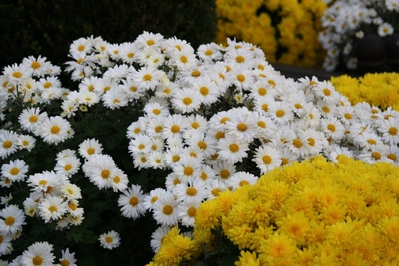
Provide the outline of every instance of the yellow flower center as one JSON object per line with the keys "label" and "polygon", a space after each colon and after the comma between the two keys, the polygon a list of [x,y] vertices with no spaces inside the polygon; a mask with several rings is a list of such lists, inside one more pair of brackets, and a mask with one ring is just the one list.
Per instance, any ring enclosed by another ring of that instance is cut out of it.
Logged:
{"label": "yellow flower center", "polygon": [[53,205],[52,205],[47,209],[51,212],[56,212],[57,211],[57,207]]}
{"label": "yellow flower center", "polygon": [[127,57],[131,59],[133,58],[135,54],[131,52],[127,54]]}
{"label": "yellow flower center", "polygon": [[331,124],[328,124],[327,127],[328,130],[332,132],[335,132],[336,128],[335,125]]}
{"label": "yellow flower center", "polygon": [[222,179],[227,179],[229,178],[231,174],[230,173],[227,169],[223,169],[220,171],[220,175]]}
{"label": "yellow flower center", "polygon": [[247,125],[244,123],[241,123],[237,124],[237,129],[242,132],[245,132],[247,129]]}
{"label": "yellow flower center", "polygon": [[56,125],[55,125],[53,126],[52,126],[50,130],[52,134],[53,134],[57,135],[60,131],[60,127]]}
{"label": "yellow flower center", "polygon": [[349,120],[352,119],[352,115],[350,113],[346,113],[345,112],[344,117]]}
{"label": "yellow flower center", "polygon": [[398,129],[395,127],[390,127],[388,131],[390,135],[396,136],[398,133]]}
{"label": "yellow flower center", "polygon": [[15,218],[13,216],[9,216],[4,219],[4,223],[8,226],[12,226],[15,222]]}
{"label": "yellow flower center", "polygon": [[263,121],[258,121],[257,124],[258,126],[264,129],[267,127],[266,123]]}
{"label": "yellow flower center", "polygon": [[203,86],[203,87],[200,88],[200,91],[201,95],[205,96],[209,94],[209,89],[208,88]]}
{"label": "yellow flower center", "polygon": [[175,134],[180,132],[180,127],[177,125],[173,125],[171,128],[171,132]]}
{"label": "yellow flower center", "polygon": [[272,160],[271,156],[267,155],[265,155],[262,157],[262,161],[266,164],[268,165],[269,164],[273,161]]}
{"label": "yellow flower center", "polygon": [[31,67],[36,70],[37,68],[38,70],[41,66],[41,64],[39,62],[35,61],[33,63],[32,61]]}
{"label": "yellow flower center", "polygon": [[223,131],[219,131],[215,134],[215,138],[219,140],[220,139],[225,137],[225,133]]}
{"label": "yellow flower center", "polygon": [[173,207],[170,205],[165,205],[163,208],[163,213],[166,215],[171,215],[173,212]]}
{"label": "yellow flower center", "polygon": [[381,155],[379,152],[372,152],[372,157],[377,160],[381,159],[382,156]]}
{"label": "yellow flower center", "polygon": [[245,185],[249,185],[249,182],[247,180],[243,180],[239,182],[239,185],[240,187]]}
{"label": "yellow flower center", "polygon": [[302,109],[303,108],[301,104],[297,103],[293,106],[297,109]]}
{"label": "yellow flower center", "polygon": [[51,82],[47,82],[43,84],[43,87],[46,89],[50,88],[52,85],[52,83]]}
{"label": "yellow flower center", "polygon": [[75,211],[77,209],[77,205],[75,203],[71,202],[68,204],[68,205],[71,210]]}
{"label": "yellow flower center", "polygon": [[7,140],[3,142],[3,148],[7,149],[11,147],[12,146],[12,142],[8,140]]}
{"label": "yellow flower center", "polygon": [[276,82],[273,80],[268,80],[269,85],[270,85],[274,87],[276,86]]}
{"label": "yellow flower center", "polygon": [[41,180],[37,183],[41,186],[45,186],[48,182],[47,180]]}
{"label": "yellow flower center", "polygon": [[303,144],[302,143],[299,139],[294,139],[293,141],[293,145],[297,148],[301,148]]}
{"label": "yellow flower center", "polygon": [[113,181],[114,183],[119,184],[121,180],[122,179],[118,176],[114,176]]}
{"label": "yellow flower center", "polygon": [[72,169],[72,165],[70,164],[66,164],[64,167],[65,170],[68,171]]}
{"label": "yellow flower center", "polygon": [[313,147],[315,144],[315,140],[312,138],[308,138],[307,140],[309,145]]}
{"label": "yellow flower center", "polygon": [[229,150],[234,153],[238,152],[239,150],[239,146],[236,144],[234,143],[229,145]]}
{"label": "yellow flower center", "polygon": [[245,58],[242,56],[240,55],[236,57],[236,62],[239,63],[244,63],[245,62]]}
{"label": "yellow flower center", "polygon": [[148,82],[149,81],[153,80],[152,79],[152,76],[150,74],[146,74],[143,76],[143,80]]}
{"label": "yellow flower center", "polygon": [[330,113],[330,108],[326,106],[323,106],[322,109],[322,111],[326,113]]}
{"label": "yellow flower center", "polygon": [[198,146],[200,149],[204,150],[208,147],[207,146],[206,142],[202,141],[199,141],[201,142],[198,142]]}
{"label": "yellow flower center", "polygon": [[68,260],[64,259],[60,261],[61,266],[69,266],[70,264]]}
{"label": "yellow flower center", "polygon": [[258,90],[258,94],[262,96],[266,95],[267,94],[267,90],[266,89],[262,87],[263,88],[259,88]]}
{"label": "yellow flower center", "polygon": [[188,60],[187,57],[183,55],[182,57],[181,55],[180,61],[185,64],[189,61]]}
{"label": "yellow flower center", "polygon": [[151,39],[149,40],[147,40],[146,44],[147,42],[147,45],[151,46],[155,44],[155,41]]}
{"label": "yellow flower center", "polygon": [[286,113],[282,110],[277,110],[276,112],[276,116],[280,118],[284,116],[285,114]]}
{"label": "yellow flower center", "polygon": [[210,56],[213,54],[213,51],[209,49],[208,48],[205,52],[205,55]]}
{"label": "yellow flower center", "polygon": [[106,169],[104,170],[102,170],[101,175],[103,179],[105,179],[109,178],[110,174],[110,171]]}
{"label": "yellow flower center", "polygon": [[154,196],[151,200],[151,203],[155,203],[158,199],[158,196]]}
{"label": "yellow flower center", "polygon": [[268,104],[264,103],[264,105],[263,103],[261,107],[263,111],[267,112],[268,110]]}
{"label": "yellow flower center", "polygon": [[137,206],[139,203],[139,199],[136,197],[134,196],[130,198],[129,203],[131,206]]}
{"label": "yellow flower center", "polygon": [[173,183],[175,186],[181,183],[180,179],[176,178],[177,179],[174,179]]}
{"label": "yellow flower center", "polygon": [[201,75],[201,72],[197,70],[195,70],[190,74],[194,77],[197,77]]}
{"label": "yellow flower center", "polygon": [[95,149],[93,148],[88,148],[87,151],[88,154],[91,155],[95,153]]}
{"label": "yellow flower center", "polygon": [[10,170],[10,174],[12,175],[16,175],[20,172],[19,168],[15,167],[14,167]]}
{"label": "yellow flower center", "polygon": [[216,197],[216,195],[217,197],[220,192],[221,192],[219,188],[216,188],[211,191],[212,195]]}
{"label": "yellow flower center", "polygon": [[325,88],[324,87],[323,92],[325,96],[330,96],[331,95],[331,91],[327,88]]}
{"label": "yellow flower center", "polygon": [[43,258],[41,256],[37,255],[36,256],[32,258],[32,261],[33,265],[42,265],[43,262]]}
{"label": "yellow flower center", "polygon": [[368,143],[372,145],[376,145],[378,143],[373,139],[368,139],[367,142]]}
{"label": "yellow flower center", "polygon": [[22,73],[18,71],[15,72],[11,75],[15,78],[21,78],[22,77]]}
{"label": "yellow flower center", "polygon": [[391,153],[387,155],[387,158],[391,159],[392,161],[396,161],[397,157],[395,154]]}
{"label": "yellow flower center", "polygon": [[196,212],[196,208],[192,207],[191,207],[187,210],[187,214],[191,217],[195,217]]}
{"label": "yellow flower center", "polygon": [[193,101],[192,100],[190,97],[185,97],[184,99],[183,97],[183,102],[185,105],[189,105],[192,104]]}
{"label": "yellow flower center", "polygon": [[179,155],[176,155],[172,156],[172,161],[176,163],[177,162],[180,160],[180,156]]}
{"label": "yellow flower center", "polygon": [[237,77],[238,81],[241,82],[241,83],[245,81],[245,76],[241,74],[238,74]]}
{"label": "yellow flower center", "polygon": [[194,169],[190,166],[186,166],[183,171],[186,176],[190,176],[194,173]]}
{"label": "yellow flower center", "polygon": [[197,189],[193,187],[188,187],[186,191],[187,195],[191,196],[195,196],[197,193]]}
{"label": "yellow flower center", "polygon": [[105,241],[108,243],[112,243],[113,242],[113,238],[109,236],[105,238]]}

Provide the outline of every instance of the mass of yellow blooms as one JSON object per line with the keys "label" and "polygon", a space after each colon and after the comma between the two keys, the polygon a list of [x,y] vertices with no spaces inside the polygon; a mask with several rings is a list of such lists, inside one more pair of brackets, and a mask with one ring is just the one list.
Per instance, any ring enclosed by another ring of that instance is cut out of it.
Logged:
{"label": "mass of yellow blooms", "polygon": [[369,164],[340,155],[337,163],[328,162],[321,156],[305,161],[274,169],[261,177],[255,185],[245,185],[232,192],[228,190],[220,193],[215,199],[202,203],[196,213],[194,230],[192,238],[182,235],[175,229],[171,230],[162,243],[160,250],[149,265],[162,265],[166,262],[176,265],[184,260],[195,259],[201,253],[206,253],[216,248],[217,238],[212,230],[218,230],[240,249],[241,253],[235,260],[235,266],[262,265],[399,265],[399,186],[399,167],[386,163]]}
{"label": "mass of yellow blooms", "polygon": [[399,73],[369,73],[361,77],[357,78],[346,75],[330,78],[336,90],[348,98],[353,105],[362,102],[366,102],[372,105],[380,108],[384,110],[391,106],[393,110],[399,111]]}
{"label": "mass of yellow blooms", "polygon": [[324,51],[318,40],[318,32],[322,29],[320,20],[327,7],[326,3],[322,0],[217,0],[218,26],[218,30],[216,42],[225,44],[228,37],[233,37],[241,41],[249,42],[260,47],[265,52],[266,58],[271,63],[276,62],[280,63],[300,66],[313,67],[321,66],[324,56]]}

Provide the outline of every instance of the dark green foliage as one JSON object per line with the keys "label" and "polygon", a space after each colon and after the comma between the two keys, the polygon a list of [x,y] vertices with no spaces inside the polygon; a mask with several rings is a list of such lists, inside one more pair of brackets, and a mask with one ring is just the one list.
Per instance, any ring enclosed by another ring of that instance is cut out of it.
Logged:
{"label": "dark green foliage", "polygon": [[185,0],[172,0],[168,1],[160,0],[60,0],[6,0],[0,2],[0,30],[1,34],[0,43],[0,68],[21,61],[22,57],[43,55],[54,64],[61,66],[66,61],[70,43],[80,37],[99,36],[112,43],[120,43],[133,40],[145,30],[151,32],[163,34],[167,38],[175,36],[180,39],[187,40],[195,49],[201,44],[213,41],[216,31],[216,5],[214,0],[201,0],[197,1]]}

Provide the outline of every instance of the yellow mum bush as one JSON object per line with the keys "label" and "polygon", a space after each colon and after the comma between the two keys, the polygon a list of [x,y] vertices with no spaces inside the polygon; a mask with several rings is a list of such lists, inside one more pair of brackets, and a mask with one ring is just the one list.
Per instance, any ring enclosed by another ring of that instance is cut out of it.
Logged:
{"label": "yellow mum bush", "polygon": [[[341,155],[337,163],[327,162],[325,158],[318,156],[313,159],[275,169],[262,176],[255,185],[245,185],[232,192],[228,190],[221,193],[215,199],[204,202],[197,210],[193,237],[197,248],[191,255],[207,263],[206,259],[213,254],[218,261],[222,261],[221,257],[230,257],[236,266],[247,265],[399,265],[399,191],[399,167],[386,163],[367,164]],[[221,238],[239,248],[233,253],[222,245]],[[199,249],[202,255],[198,256]]]}
{"label": "yellow mum bush", "polygon": [[384,110],[391,106],[393,110],[399,111],[399,73],[368,73],[362,77],[356,78],[345,75],[330,78],[336,90],[348,98],[353,105],[354,105],[360,102],[366,102],[372,105],[380,108]]}
{"label": "yellow mum bush", "polygon": [[318,32],[322,29],[320,20],[327,6],[323,0],[242,0],[238,1],[230,0],[217,0],[218,26],[218,30],[216,42],[226,44],[226,38],[231,37],[237,38],[237,40],[249,42],[260,47],[265,53],[267,60],[272,63],[275,62],[292,65],[314,67],[321,66],[324,56],[324,52],[318,40]]}

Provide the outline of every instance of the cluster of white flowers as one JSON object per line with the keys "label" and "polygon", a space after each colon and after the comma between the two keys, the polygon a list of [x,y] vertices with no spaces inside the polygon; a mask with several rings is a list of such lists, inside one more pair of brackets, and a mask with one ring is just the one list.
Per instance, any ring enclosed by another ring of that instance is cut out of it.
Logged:
{"label": "cluster of white flowers", "polygon": [[[227,48],[212,43],[201,45],[196,52],[187,42],[175,38],[165,39],[162,35],[145,32],[132,43],[110,44],[100,38],[81,38],[71,44],[70,55],[75,61],[67,62],[67,70],[72,72],[72,79],[80,81],[79,90],[62,93],[62,115],[51,119],[37,107],[26,108],[21,114],[19,121],[23,130],[42,137],[47,144],[56,144],[74,136],[69,121],[83,107],[88,108],[101,104],[107,112],[123,107],[134,108],[139,104],[143,106],[142,115],[127,128],[128,148],[137,169],[163,169],[169,173],[165,178],[165,187],[143,192],[139,185],[130,184],[127,176],[103,150],[102,145],[95,139],[87,139],[75,150],[66,150],[57,155],[57,163],[53,171],[30,175],[27,180],[32,189],[32,196],[26,201],[25,214],[33,213],[31,204],[37,204],[38,215],[46,222],[56,220],[60,228],[83,218],[83,212],[78,209],[79,188],[69,183],[67,179],[81,169],[87,178],[100,189],[112,189],[120,194],[118,202],[122,216],[135,219],[150,210],[160,227],[154,233],[151,245],[155,252],[159,248],[161,240],[171,226],[179,224],[189,227],[193,226],[195,213],[201,202],[214,197],[220,192],[256,182],[259,175],[279,166],[307,159],[322,154],[333,162],[341,153],[370,163],[381,161],[399,164],[399,113],[390,109],[383,111],[366,103],[351,105],[347,98],[337,92],[330,82],[306,77],[297,81],[283,76],[269,65],[260,49],[246,43],[229,40]],[[14,160],[2,166],[2,186],[7,187],[13,182],[25,180],[28,166],[21,160]],[[0,154],[4,160],[24,145],[18,146],[20,135],[10,130],[1,130],[0,135]],[[105,248],[111,249],[119,245],[119,236],[115,231],[100,236],[100,243]],[[29,67],[22,64],[13,68],[14,73],[7,67],[1,78],[13,84],[11,78],[18,68],[21,74]],[[20,89],[22,81],[11,88],[6,83],[0,91],[7,99]],[[24,214],[14,214],[17,227],[24,223]],[[26,101],[44,94],[36,92],[31,98],[24,96]],[[77,151],[85,161],[81,166]],[[38,98],[33,102],[47,102]],[[31,135],[28,143],[35,143]],[[60,132],[53,133],[55,126]],[[241,165],[245,161],[250,165]]]}
{"label": "cluster of white flowers", "polygon": [[356,69],[357,65],[357,60],[353,52],[357,41],[367,34],[377,34],[381,37],[386,37],[391,35],[395,32],[394,25],[395,19],[399,14],[399,0],[369,0],[365,1],[343,0],[337,0],[333,1],[327,1],[330,5],[322,17],[322,25],[325,30],[319,33],[319,40],[327,53],[322,67],[328,71],[334,70],[340,62],[340,58],[344,58],[347,69]]}

